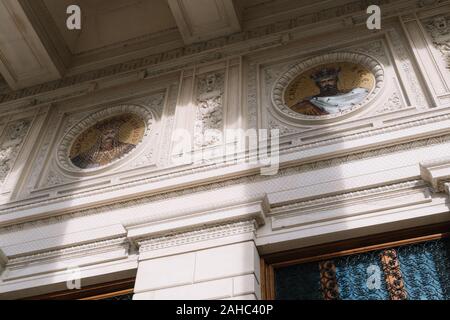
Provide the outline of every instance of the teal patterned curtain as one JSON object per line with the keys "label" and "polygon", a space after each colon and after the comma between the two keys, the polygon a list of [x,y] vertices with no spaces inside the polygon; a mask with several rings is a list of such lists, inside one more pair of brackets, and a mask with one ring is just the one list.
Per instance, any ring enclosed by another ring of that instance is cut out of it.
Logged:
{"label": "teal patterned curtain", "polygon": [[275,269],[275,278],[276,298],[284,300],[294,299],[299,300],[331,300],[335,299],[348,300],[446,300],[450,299],[450,241],[446,239],[370,252],[342,257],[331,260],[283,267]]}

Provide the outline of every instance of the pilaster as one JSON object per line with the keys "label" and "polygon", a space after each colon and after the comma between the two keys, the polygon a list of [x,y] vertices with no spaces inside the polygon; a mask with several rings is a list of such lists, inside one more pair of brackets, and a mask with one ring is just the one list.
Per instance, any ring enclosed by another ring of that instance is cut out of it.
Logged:
{"label": "pilaster", "polygon": [[146,239],[138,242],[139,246],[139,261],[135,289],[134,300],[177,299],[207,300],[212,299],[260,299],[261,295],[260,282],[260,264],[259,255],[254,242],[256,228],[258,224],[255,219],[235,222],[206,227],[181,233]]}

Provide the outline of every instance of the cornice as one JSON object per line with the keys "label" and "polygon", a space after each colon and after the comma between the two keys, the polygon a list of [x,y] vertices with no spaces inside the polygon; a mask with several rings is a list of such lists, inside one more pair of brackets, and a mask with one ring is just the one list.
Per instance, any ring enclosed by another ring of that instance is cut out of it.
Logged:
{"label": "cornice", "polygon": [[123,248],[128,249],[130,245],[126,237],[120,237],[106,240],[98,241],[80,245],[68,247],[60,249],[42,252],[15,257],[11,257],[8,262],[8,267],[13,267],[24,264],[32,262],[38,262],[44,260],[60,259],[64,259],[70,257],[76,257],[81,255],[92,254],[104,251],[108,251],[114,248]]}
{"label": "cornice", "polygon": [[273,216],[286,213],[294,210],[303,212],[317,208],[319,209],[324,206],[334,205],[352,202],[364,202],[371,198],[382,195],[397,193],[401,191],[409,190],[426,187],[426,184],[421,180],[413,179],[415,180],[406,181],[398,183],[380,186],[373,188],[354,190],[356,191],[342,193],[326,197],[315,198],[310,200],[285,204],[273,205],[267,216]]}
{"label": "cornice", "polygon": [[[187,46],[129,61],[108,66],[104,68],[66,77],[60,80],[50,82],[13,92],[4,93],[0,95],[0,107],[8,102],[28,98],[60,89],[67,88],[76,84],[87,83],[122,74],[141,71],[147,69],[149,75],[156,75],[162,72],[167,72],[168,65],[171,71],[182,68],[187,63],[195,63],[218,60],[230,55],[243,54],[258,48],[284,44],[287,38],[282,33],[299,31],[303,28],[329,20],[341,18],[359,14],[366,15],[365,9],[374,1],[364,0],[358,0],[341,6],[337,6],[327,9],[326,14],[322,12],[317,12],[292,18],[286,21],[276,22],[263,26],[256,27],[236,34]],[[384,11],[388,16],[417,10],[422,8],[419,0],[412,7],[410,1],[380,0],[376,3],[384,6]],[[234,48],[229,52],[227,50],[237,45],[243,48],[237,52]],[[260,43],[248,46],[249,42],[258,39]],[[275,35],[279,35],[278,40],[269,39]],[[440,5],[440,0],[430,5]]]}
{"label": "cornice", "polygon": [[[232,166],[226,163],[215,163],[215,164],[196,166],[190,166],[177,170],[169,170],[163,173],[158,172],[153,176],[117,184],[113,186],[99,187],[94,190],[81,190],[68,195],[47,199],[31,200],[12,203],[0,206],[0,214],[6,214],[20,210],[29,209],[44,205],[80,198],[84,196],[90,196],[138,186],[184,176]],[[417,119],[384,127],[366,131],[304,144],[296,145],[280,150],[280,156],[293,154],[298,152],[326,146],[374,136],[378,134],[384,134],[392,132],[450,120],[450,113]],[[398,143],[388,148],[380,147],[376,147],[362,151],[354,151],[346,156],[350,161],[369,157],[373,154],[383,155],[385,153],[389,153],[391,149],[398,151],[416,147],[419,148],[430,143],[444,143],[448,140],[447,135],[443,134],[435,138],[410,140],[408,143]],[[306,166],[312,169],[321,167],[328,162],[331,163],[338,163],[342,157],[333,157],[327,160],[317,161],[312,164],[303,164],[299,167]],[[253,173],[248,173],[242,179],[251,182]],[[229,180],[225,179],[221,184],[229,185],[234,179]],[[161,199],[161,195],[152,196],[153,199]],[[259,172],[259,167],[253,171]],[[201,189],[208,188],[202,185]],[[280,167],[283,168],[283,162]]]}
{"label": "cornice", "polygon": [[[240,177],[193,187],[185,188],[181,190],[167,192],[129,200],[125,200],[86,209],[69,212],[45,218],[36,218],[30,221],[18,223],[1,228],[0,232],[6,232],[55,223],[78,217],[87,216],[111,211],[123,208],[142,205],[151,202],[169,199],[201,192],[223,188],[230,186],[242,184],[250,184],[271,179],[274,177],[261,175],[257,173],[250,174]],[[450,142],[450,134],[411,141],[404,143],[357,152],[347,154],[343,156],[333,158],[320,161],[311,162],[296,166],[281,169],[276,177],[288,176],[300,173],[334,166],[363,159],[368,159],[381,156],[424,147],[446,143]],[[51,204],[61,201],[61,199],[52,200],[48,200],[26,205],[13,207],[14,211],[27,209],[27,208]],[[70,200],[74,197],[67,196],[64,200]],[[123,189],[124,185],[118,188]]]}

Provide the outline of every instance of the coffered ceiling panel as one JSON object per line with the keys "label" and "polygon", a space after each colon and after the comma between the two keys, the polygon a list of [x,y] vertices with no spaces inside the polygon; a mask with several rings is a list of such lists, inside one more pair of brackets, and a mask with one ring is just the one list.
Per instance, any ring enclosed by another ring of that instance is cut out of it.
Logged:
{"label": "coffered ceiling panel", "polygon": [[180,31],[186,44],[202,41],[240,31],[241,30],[240,13],[235,5],[233,0],[168,0],[170,6],[177,22]]}
{"label": "coffered ceiling panel", "polygon": [[17,0],[0,0],[0,71],[13,90],[22,88],[46,81],[58,79],[61,75],[34,29],[32,24]]}
{"label": "coffered ceiling panel", "polygon": [[[72,53],[77,54],[100,48],[109,46],[133,39],[152,35],[166,31],[176,29],[176,24],[166,0],[75,0],[43,0]],[[76,4],[80,6],[82,13],[82,27],[81,31],[68,30],[66,26],[66,18],[67,20],[66,8],[71,4]]]}

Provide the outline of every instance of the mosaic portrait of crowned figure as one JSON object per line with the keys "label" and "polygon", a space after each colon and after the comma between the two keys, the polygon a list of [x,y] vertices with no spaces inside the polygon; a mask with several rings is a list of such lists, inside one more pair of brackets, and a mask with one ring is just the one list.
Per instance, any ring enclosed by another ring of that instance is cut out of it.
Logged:
{"label": "mosaic portrait of crowned figure", "polygon": [[339,89],[338,84],[340,80],[341,68],[328,67],[317,70],[309,76],[319,91],[318,94],[304,98],[291,106],[292,110],[299,113],[310,116],[320,116],[334,114],[343,112],[355,105],[362,102],[368,95],[370,91],[364,87],[356,87],[349,89]]}

